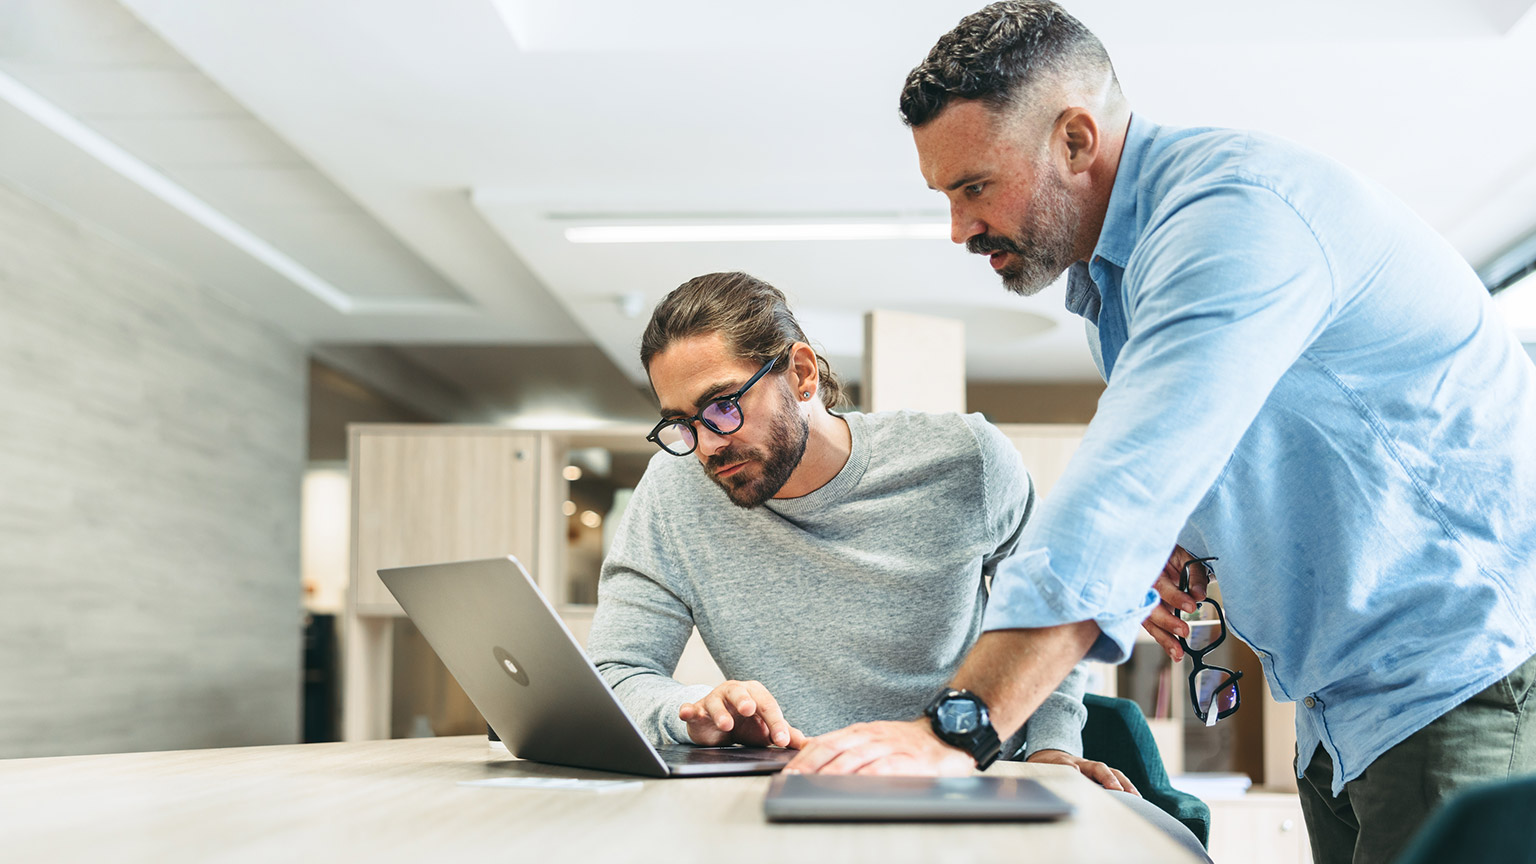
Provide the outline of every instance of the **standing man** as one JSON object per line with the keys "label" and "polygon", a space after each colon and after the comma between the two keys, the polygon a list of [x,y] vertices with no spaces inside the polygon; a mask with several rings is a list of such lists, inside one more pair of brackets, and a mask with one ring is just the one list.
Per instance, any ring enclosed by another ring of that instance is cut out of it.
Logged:
{"label": "standing man", "polygon": [[[1142,622],[1176,658],[1190,629],[1171,614],[1205,599],[1202,571],[1194,565],[1187,594],[1175,582],[1189,555],[1218,557],[1229,628],[1256,650],[1275,696],[1298,701],[1296,769],[1316,861],[1386,862],[1442,799],[1462,785],[1536,769],[1536,443],[1536,373],[1466,262],[1406,207],[1344,167],[1281,140],[1233,130],[1164,128],[1131,111],[1100,41],[1053,2],[996,2],[961,21],[909,76],[900,100],[928,184],[949,197],[954,240],[989,258],[1008,290],[1030,296],[1070,269],[1066,304],[1088,322],[1089,340],[1108,386],[1074,461],[996,576],[984,634],[950,683],[987,705],[996,734],[1007,735],[1081,657],[1123,661]],[[927,718],[852,727],[811,741],[790,770],[877,771],[892,763],[929,772],[973,767]]]}

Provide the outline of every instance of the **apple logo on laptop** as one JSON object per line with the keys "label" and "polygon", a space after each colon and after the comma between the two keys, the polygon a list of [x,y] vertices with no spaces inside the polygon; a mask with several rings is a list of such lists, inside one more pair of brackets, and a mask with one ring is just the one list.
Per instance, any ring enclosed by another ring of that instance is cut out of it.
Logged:
{"label": "apple logo on laptop", "polygon": [[529,682],[528,676],[522,667],[511,654],[502,648],[498,646],[493,648],[493,653],[499,665],[514,681],[523,686],[527,686]]}

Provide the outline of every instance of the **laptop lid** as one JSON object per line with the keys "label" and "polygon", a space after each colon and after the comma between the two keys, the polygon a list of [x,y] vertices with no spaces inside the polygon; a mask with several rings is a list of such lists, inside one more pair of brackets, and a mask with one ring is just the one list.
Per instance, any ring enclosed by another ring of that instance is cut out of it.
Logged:
{"label": "laptop lid", "polygon": [[741,761],[697,754],[698,765],[672,770],[637,727],[518,560],[510,557],[378,570],[380,577],[473,703],[513,754],[522,759],[658,777],[680,774],[767,773],[782,765],[793,753],[765,760],[743,753]]}
{"label": "laptop lid", "polygon": [[768,821],[1039,821],[1060,819],[1072,813],[1073,806],[1032,779],[991,776],[946,777],[915,777],[848,775],[779,775],[772,783],[763,803]]}

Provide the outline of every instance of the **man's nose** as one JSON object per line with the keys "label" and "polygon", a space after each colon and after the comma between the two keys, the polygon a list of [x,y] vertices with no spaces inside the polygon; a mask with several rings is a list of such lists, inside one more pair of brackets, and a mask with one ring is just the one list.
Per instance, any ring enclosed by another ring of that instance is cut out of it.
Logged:
{"label": "man's nose", "polygon": [[951,236],[952,242],[963,245],[972,237],[980,234],[984,234],[986,229],[984,223],[970,215],[960,205],[951,205]]}
{"label": "man's nose", "polygon": [[729,443],[728,436],[718,434],[700,421],[695,427],[696,441],[696,451],[702,460],[714,455],[727,447]]}

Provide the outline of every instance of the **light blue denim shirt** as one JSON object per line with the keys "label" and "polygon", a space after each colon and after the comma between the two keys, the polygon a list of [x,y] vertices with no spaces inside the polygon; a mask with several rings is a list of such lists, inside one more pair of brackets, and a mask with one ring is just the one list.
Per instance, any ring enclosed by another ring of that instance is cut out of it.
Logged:
{"label": "light blue denim shirt", "polygon": [[1218,578],[1231,630],[1257,652],[1275,698],[1297,701],[1298,770],[1320,744],[1335,760],[1335,795],[1383,752],[1504,675],[1536,652],[1536,370],[1461,257],[1405,206],[1346,168],[1286,142],[1244,131],[1162,128],[1135,116],[1131,122],[1095,255],[1072,270],[1067,305],[1086,319],[1108,385],[1080,449],[996,577],[985,629],[1036,627],[1093,619],[1103,631],[1090,657],[1123,661],[1155,597],[1148,589],[1177,541],[1196,555],[1219,555]]}

